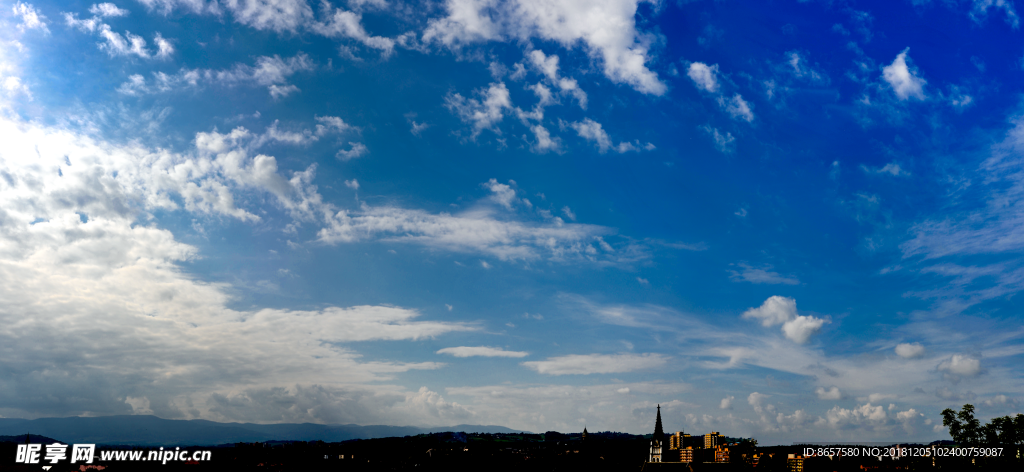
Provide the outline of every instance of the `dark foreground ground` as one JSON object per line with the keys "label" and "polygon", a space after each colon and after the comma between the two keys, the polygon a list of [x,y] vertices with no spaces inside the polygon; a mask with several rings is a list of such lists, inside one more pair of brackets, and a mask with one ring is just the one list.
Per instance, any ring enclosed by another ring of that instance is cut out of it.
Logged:
{"label": "dark foreground ground", "polygon": [[[256,443],[242,443],[212,447],[205,446],[182,448],[192,451],[209,449],[211,460],[207,462],[169,462],[165,464],[141,461],[95,461],[91,464],[72,464],[66,459],[57,463],[15,464],[17,442],[0,442],[0,471],[39,471],[50,465],[50,472],[89,471],[119,472],[124,471],[275,471],[299,471],[322,470],[359,472],[364,471],[466,472],[473,471],[579,471],[596,472],[613,471],[640,472],[646,455],[649,438],[621,433],[592,433],[584,442],[579,435],[545,434],[487,434],[438,433],[404,437],[346,441],[334,443],[289,441]],[[930,458],[921,458],[879,461],[875,458],[851,457],[838,459],[814,458],[805,460],[803,470],[808,472],[825,471],[1003,470],[1024,472],[1024,463],[1006,453],[1003,458],[982,460],[944,458],[933,462]],[[794,465],[788,461],[788,454],[799,454],[803,449],[797,446],[757,447],[756,452],[762,454],[756,467],[742,461],[738,453],[731,463],[693,464],[692,471],[730,471],[789,472]],[[660,464],[643,470],[690,472],[690,468],[683,464]],[[131,446],[100,446],[99,450],[130,450]],[[29,442],[51,444],[54,439],[31,437]],[[148,451],[154,448],[134,448]]]}

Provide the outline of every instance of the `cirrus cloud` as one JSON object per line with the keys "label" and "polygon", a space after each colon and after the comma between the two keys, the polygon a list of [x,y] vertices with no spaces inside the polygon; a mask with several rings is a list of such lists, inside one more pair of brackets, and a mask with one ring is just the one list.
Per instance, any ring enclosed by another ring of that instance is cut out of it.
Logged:
{"label": "cirrus cloud", "polygon": [[578,355],[569,355],[549,358],[543,361],[532,361],[521,364],[542,374],[555,375],[580,375],[618,373],[657,368],[666,365],[669,359],[668,357],[660,354],[639,354],[624,353],[608,355],[600,354]]}

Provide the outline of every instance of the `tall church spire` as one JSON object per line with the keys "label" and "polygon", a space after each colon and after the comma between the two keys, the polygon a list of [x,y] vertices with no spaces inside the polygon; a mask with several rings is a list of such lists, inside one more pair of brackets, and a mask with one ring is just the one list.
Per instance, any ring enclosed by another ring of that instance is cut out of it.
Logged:
{"label": "tall church spire", "polygon": [[654,438],[660,441],[664,441],[664,433],[663,429],[661,416],[660,411],[660,403],[657,408],[657,412],[656,423],[654,434]]}
{"label": "tall church spire", "polygon": [[662,449],[664,446],[665,437],[660,412],[660,403],[657,408],[657,413],[655,430],[651,441],[648,462],[662,462]]}

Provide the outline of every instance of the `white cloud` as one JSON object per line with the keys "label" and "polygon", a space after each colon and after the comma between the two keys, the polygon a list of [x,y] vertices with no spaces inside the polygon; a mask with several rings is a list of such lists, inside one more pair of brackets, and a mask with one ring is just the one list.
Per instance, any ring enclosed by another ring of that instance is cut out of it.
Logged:
{"label": "white cloud", "polygon": [[147,47],[147,42],[141,36],[125,31],[123,36],[119,33],[112,31],[111,27],[101,21],[99,15],[85,20],[79,20],[74,13],[64,13],[65,21],[67,25],[75,28],[82,32],[93,33],[97,34],[102,40],[98,45],[99,49],[106,51],[110,57],[127,56],[134,56],[142,58],[150,58],[165,59],[175,52],[172,44],[158,32],[154,34],[154,41],[157,46],[157,52],[152,52]]}
{"label": "white cloud", "polygon": [[339,117],[333,116],[315,116],[315,120],[320,123],[316,125],[316,135],[321,136],[334,132],[339,133],[354,130],[358,130],[358,128],[347,123]]}
{"label": "white cloud", "polygon": [[757,411],[764,408],[764,401],[772,395],[762,394],[758,392],[753,392],[748,395],[748,404],[750,405]]}
{"label": "white cloud", "polygon": [[420,136],[422,132],[430,126],[428,123],[417,123],[416,121],[410,120],[410,126],[411,124],[410,132],[416,136]]}
{"label": "white cloud", "polygon": [[150,401],[144,397],[137,397],[127,396],[124,402],[130,406],[134,415],[152,415],[153,411],[150,407]]}
{"label": "white cloud", "polygon": [[224,0],[220,1],[188,0],[138,0],[152,10],[161,10],[165,15],[178,8],[197,14],[210,14],[220,16],[226,11],[232,14],[236,22],[260,30],[270,30],[280,33],[297,33],[304,30],[330,38],[346,38],[354,40],[369,48],[380,50],[385,57],[390,55],[395,47],[407,34],[396,39],[372,35],[366,31],[361,22],[362,16],[361,12],[367,4],[382,9],[386,4],[381,0],[364,0],[347,2],[356,11],[347,11],[340,8],[333,8],[329,2],[321,1],[319,19],[306,0]]}
{"label": "white cloud", "polygon": [[[555,55],[545,55],[541,50],[532,50],[526,55],[530,62],[550,83],[556,85],[562,93],[572,95],[577,101],[582,109],[586,109],[588,100],[586,93],[580,88],[577,81],[571,78],[560,77],[558,71],[559,56]],[[551,101],[549,93],[547,100],[541,100],[542,106]]]}
{"label": "white cloud", "polygon": [[811,66],[805,58],[795,51],[791,51],[785,54],[788,58],[787,63],[791,69],[791,73],[794,77],[808,81],[812,83],[817,83],[828,82],[827,76],[822,72]]}
{"label": "white cloud", "polygon": [[29,29],[37,29],[49,35],[48,25],[45,21],[46,17],[38,12],[33,5],[22,2],[16,2],[12,7],[12,12],[16,17],[20,17],[22,21],[18,24],[18,28],[22,31]]}
{"label": "white cloud", "polygon": [[923,88],[926,83],[926,81],[918,76],[916,68],[909,67],[907,62],[909,47],[897,55],[894,61],[890,65],[883,67],[883,78],[891,87],[900,100],[906,100],[912,97],[921,100],[925,99]]}
{"label": "white cloud", "polygon": [[157,46],[157,51],[153,57],[160,58],[164,58],[168,57],[173,54],[175,50],[171,42],[163,37],[160,33],[156,33],[154,37],[154,41]]}
{"label": "white cloud", "polygon": [[130,13],[128,10],[119,8],[114,3],[101,3],[99,4],[95,4],[90,7],[89,12],[100,17],[115,17],[126,16]]}
{"label": "white cloud", "polygon": [[336,154],[336,158],[337,158],[343,161],[347,161],[364,156],[370,152],[364,144],[357,142],[349,142],[349,149],[339,149]]}
{"label": "white cloud", "polygon": [[735,139],[729,132],[722,133],[717,129],[706,125],[700,128],[711,136],[718,151],[724,154],[730,154],[735,152]]}
{"label": "white cloud", "polygon": [[867,399],[869,403],[878,403],[887,400],[893,400],[899,397],[893,394],[887,394],[873,393],[868,395]]}
{"label": "white cloud", "polygon": [[607,133],[603,129],[601,124],[586,117],[583,121],[570,124],[577,132],[579,136],[589,141],[593,141],[597,146],[601,153],[606,152],[612,145],[611,140]]}
{"label": "white cloud", "polygon": [[923,356],[925,349],[920,343],[901,343],[896,346],[895,351],[898,356],[908,359],[914,359]]}
{"label": "white cloud", "polygon": [[[599,152],[604,153],[611,149],[619,153],[640,151],[641,146],[638,140],[636,143],[620,142],[617,146],[613,146],[612,140],[601,124],[589,118],[585,118],[581,121],[577,122],[573,122],[569,124],[577,133],[580,137],[592,142],[598,147]],[[642,148],[646,150],[653,150],[655,145],[648,143]]]}
{"label": "white cloud", "polygon": [[538,123],[530,128],[535,137],[535,141],[533,145],[534,152],[543,153],[550,151],[559,152],[562,143],[558,137],[552,138],[549,131]]}
{"label": "white cloud", "polygon": [[818,398],[822,400],[839,400],[843,397],[840,391],[837,386],[833,386],[828,389],[822,387],[818,387],[815,392]]}
{"label": "white cloud", "polygon": [[529,52],[527,56],[530,60],[533,66],[549,79],[553,81],[559,80],[558,79],[559,56],[555,55],[546,56],[541,50],[534,50]]}
{"label": "white cloud", "polygon": [[507,219],[486,208],[476,208],[460,214],[433,214],[422,211],[393,207],[367,207],[357,212],[341,211],[326,217],[327,225],[318,232],[318,240],[330,244],[336,244],[371,239],[422,245],[429,248],[464,253],[489,255],[502,260],[535,260],[543,257],[552,260],[566,260],[617,261],[617,254],[599,256],[593,246],[596,237],[610,232],[609,228],[575,223],[567,224],[558,221],[547,224],[538,224]]}
{"label": "white cloud", "polygon": [[836,406],[829,410],[826,414],[826,418],[829,424],[836,426],[874,424],[880,424],[885,422],[888,418],[884,408],[880,405],[874,406],[868,403],[853,409],[846,409]]}
{"label": "white cloud", "polygon": [[699,89],[712,93],[717,93],[719,88],[717,79],[718,65],[708,66],[706,64],[698,62],[692,62],[689,67],[687,74]]}
{"label": "white cloud", "polygon": [[599,59],[606,77],[615,82],[628,84],[641,93],[661,95],[668,89],[655,73],[647,68],[650,37],[637,31],[635,19],[638,0],[613,0],[603,1],[515,0],[500,3],[495,0],[448,0],[446,4],[447,17],[432,19],[423,34],[423,40],[428,43],[438,43],[454,49],[467,44],[513,38],[527,41],[534,37],[557,42],[568,49],[583,43],[591,56]]}
{"label": "white cloud", "polygon": [[730,409],[732,408],[732,404],[736,397],[732,396],[727,396],[729,397],[722,398],[719,405],[719,408],[725,410]]}
{"label": "white cloud", "polygon": [[1006,21],[1012,28],[1017,29],[1019,26],[1019,18],[1015,10],[1012,2],[1008,0],[973,0],[973,7],[970,13],[970,17],[976,22],[981,23],[986,19],[989,9],[1002,10],[1006,16]]}
{"label": "white cloud", "polygon": [[818,318],[811,316],[798,315],[795,300],[791,298],[778,296],[771,296],[760,307],[747,310],[741,317],[748,319],[756,319],[761,321],[762,326],[767,327],[782,324],[782,333],[789,339],[799,344],[806,344],[811,336],[817,333],[828,320]]}
{"label": "white cloud", "polygon": [[473,140],[486,128],[498,134],[502,134],[496,126],[504,117],[505,109],[512,109],[512,105],[509,92],[504,83],[499,82],[490,84],[487,90],[478,90],[477,94],[481,96],[480,100],[466,98],[457,93],[451,94],[446,98],[445,103],[448,108],[457,114],[464,123],[471,124],[473,128],[472,136]]}
{"label": "white cloud", "polygon": [[150,10],[159,10],[165,15],[171,13],[177,6],[193,13],[208,13],[218,15],[222,13],[221,6],[216,0],[136,0],[144,5]]}
{"label": "white cloud", "polygon": [[[243,144],[254,138],[248,131],[197,133],[195,151],[181,154],[134,144],[114,144],[62,129],[1,118],[0,126],[6,156],[34,156],[0,160],[0,207],[4,218],[0,230],[0,271],[8,282],[0,286],[0,343],[15,350],[4,359],[23,369],[5,377],[35,398],[43,398],[43,392],[72,388],[76,398],[59,402],[6,402],[5,410],[22,416],[151,413],[164,417],[275,421],[301,420],[323,422],[341,419],[386,420],[391,407],[406,405],[403,389],[380,383],[411,369],[438,369],[442,364],[430,362],[364,361],[344,343],[373,340],[394,341],[430,338],[453,332],[479,330],[475,325],[423,319],[417,310],[392,306],[323,307],[315,310],[231,309],[235,286],[200,280],[182,270],[179,264],[202,256],[196,248],[176,240],[171,232],[156,225],[148,216],[157,211],[186,212],[193,215],[220,214],[244,220],[259,219],[262,211],[239,208],[240,196],[254,196],[300,219],[312,217],[320,199],[311,185],[312,171],[280,171],[273,156],[251,155]],[[79,356],[66,356],[43,345],[27,342],[26,333],[45,333]],[[361,391],[364,403],[335,409],[340,393]],[[332,416],[341,411],[356,411],[388,398],[386,405],[375,405],[373,416]],[[309,406],[289,413],[272,405],[279,404]],[[263,407],[280,416],[253,413]],[[428,418],[413,417],[408,420],[436,424]]]}
{"label": "white cloud", "polygon": [[492,178],[492,179],[481,185],[492,193],[491,198],[492,200],[508,210],[512,210],[513,204],[520,202],[516,195],[516,191],[510,186],[515,184],[512,180],[507,184],[503,184]]}
{"label": "white cloud", "polygon": [[480,346],[474,347],[465,346],[445,348],[437,351],[437,354],[448,354],[453,356],[462,358],[469,357],[501,357],[520,358],[528,356],[529,352],[513,351],[508,351],[495,347]]}
{"label": "white cloud", "polygon": [[294,32],[301,27],[309,24],[313,17],[313,11],[305,0],[224,0],[223,5],[226,9],[232,12],[236,21],[256,29],[269,29],[277,32],[290,31]]}
{"label": "white cloud", "polygon": [[880,168],[872,168],[862,164],[860,169],[869,174],[887,174],[893,176],[908,176],[911,174],[895,162],[891,162]]}
{"label": "white cloud", "polygon": [[[775,284],[798,285],[800,282],[796,278],[784,276],[771,270],[772,266],[768,265],[763,268],[756,268],[744,263],[739,263],[738,266],[743,270],[739,271],[730,271],[730,279],[734,281],[744,281],[759,284]],[[746,216],[746,210],[742,209],[734,214],[741,217]]]}
{"label": "white cloud", "polygon": [[909,421],[917,418],[923,416],[923,414],[916,411],[916,410],[912,408],[905,411],[897,412],[896,419],[899,421]]}
{"label": "white cloud", "polygon": [[756,319],[761,321],[762,326],[767,327],[778,325],[793,319],[797,316],[796,301],[791,298],[779,296],[772,296],[765,301],[760,307],[747,310],[741,317],[748,319]]}
{"label": "white cloud", "polygon": [[797,316],[797,317],[784,323],[782,329],[785,336],[791,340],[799,344],[805,344],[811,336],[817,333],[825,323],[829,321],[811,316]]}
{"label": "white cloud", "polygon": [[[298,92],[298,87],[286,83],[288,78],[297,73],[314,70],[315,65],[307,55],[301,52],[294,57],[283,59],[278,56],[259,56],[253,66],[240,63],[229,69],[214,70],[208,69],[191,69],[183,68],[173,74],[154,72],[152,82],[147,82],[143,76],[136,74],[129,77],[129,81],[124,83],[118,88],[119,92],[129,95],[135,95],[179,91],[185,88],[194,88],[204,84],[217,84],[228,86],[247,84],[267,87],[272,97],[276,99]],[[333,126],[324,121],[321,126]],[[168,42],[166,48],[174,48]],[[162,43],[158,40],[158,45],[163,49]]]}
{"label": "white cloud", "polygon": [[576,215],[568,206],[564,206],[561,211],[568,219],[572,221],[576,221]]}
{"label": "white cloud", "polygon": [[474,415],[470,410],[456,402],[448,402],[439,394],[430,390],[425,386],[420,388],[418,392],[406,394],[405,401],[395,408],[396,412],[412,418],[431,418],[438,422],[453,423],[464,423]]}
{"label": "white cloud", "polygon": [[659,354],[639,354],[623,353],[611,355],[594,354],[584,355],[571,355],[549,358],[543,361],[534,361],[524,362],[521,364],[538,372],[538,373],[552,375],[580,375],[618,373],[652,369],[664,366],[670,358]]}
{"label": "white cloud", "polygon": [[380,36],[372,36],[366,32],[361,23],[361,14],[336,8],[332,13],[330,3],[322,2],[322,16],[329,18],[325,21],[314,22],[310,26],[312,30],[326,37],[345,37],[356,40],[368,47],[380,50],[386,57],[391,54],[395,45],[395,40]]}
{"label": "white cloud", "polygon": [[720,98],[719,102],[733,118],[748,122],[752,122],[754,118],[750,105],[742,98],[740,94],[735,94],[731,99],[727,100]]}
{"label": "white cloud", "polygon": [[941,372],[943,372],[952,378],[957,379],[964,377],[977,377],[981,372],[981,367],[980,360],[974,357],[961,354],[956,354],[947,359],[942,361],[936,368]]}
{"label": "white cloud", "polygon": [[354,190],[358,190],[360,187],[360,185],[357,179],[354,179],[350,180],[345,180],[344,182],[345,186],[349,188]]}

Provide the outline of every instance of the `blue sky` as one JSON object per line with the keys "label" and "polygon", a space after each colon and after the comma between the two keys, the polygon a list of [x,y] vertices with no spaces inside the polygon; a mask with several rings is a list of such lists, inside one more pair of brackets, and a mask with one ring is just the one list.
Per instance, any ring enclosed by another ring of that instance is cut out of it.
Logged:
{"label": "blue sky", "polygon": [[931,440],[947,437],[938,412],[970,402],[984,418],[1020,411],[1024,337],[1017,294],[1024,288],[1022,197],[1024,186],[1024,50],[1016,5],[1009,1],[828,2],[463,0],[405,3],[389,0],[127,0],[115,3],[5,1],[0,9],[0,297],[0,415],[11,417],[136,414],[229,421],[420,425],[493,424],[531,430],[649,432],[659,403],[668,429],[755,437],[766,444],[805,440]]}

